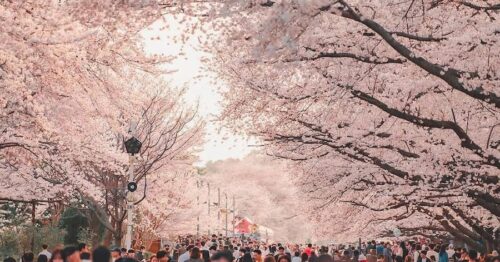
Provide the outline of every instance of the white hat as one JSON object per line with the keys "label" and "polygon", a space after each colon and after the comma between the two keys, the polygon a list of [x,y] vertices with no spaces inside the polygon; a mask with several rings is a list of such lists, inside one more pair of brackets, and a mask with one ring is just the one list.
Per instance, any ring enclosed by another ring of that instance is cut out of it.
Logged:
{"label": "white hat", "polygon": [[495,250],[493,250],[492,253],[493,256],[497,256],[500,254]]}

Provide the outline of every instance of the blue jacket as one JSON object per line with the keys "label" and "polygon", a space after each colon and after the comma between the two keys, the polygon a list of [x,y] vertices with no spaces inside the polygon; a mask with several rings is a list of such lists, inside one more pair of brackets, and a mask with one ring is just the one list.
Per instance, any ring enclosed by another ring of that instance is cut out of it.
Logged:
{"label": "blue jacket", "polygon": [[379,245],[376,246],[376,251],[377,255],[383,255],[384,247],[385,246]]}
{"label": "blue jacket", "polygon": [[440,251],[439,256],[438,262],[448,262],[448,258],[449,260],[447,252],[441,252]]}

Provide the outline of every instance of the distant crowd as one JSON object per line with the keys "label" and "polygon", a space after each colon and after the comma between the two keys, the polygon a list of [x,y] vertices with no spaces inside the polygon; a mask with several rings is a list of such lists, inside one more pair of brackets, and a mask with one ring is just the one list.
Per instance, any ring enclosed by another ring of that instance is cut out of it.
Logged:
{"label": "distant crowd", "polygon": [[[489,253],[480,253],[475,250],[468,250],[463,247],[455,248],[451,245],[434,243],[422,244],[409,241],[391,242],[383,242],[371,241],[357,246],[349,245],[335,245],[319,246],[311,244],[275,243],[269,243],[253,239],[231,238],[225,238],[219,235],[197,237],[191,236],[180,236],[174,241],[161,247],[158,251],[153,253],[146,250],[145,246],[140,246],[139,250],[122,248],[109,248],[102,246],[97,247],[91,250],[87,244],[82,243],[77,246],[68,246],[62,249],[49,250],[47,245],[43,245],[43,250],[36,256],[31,252],[24,253],[18,262],[335,262],[486,262],[500,262],[499,254],[496,250]],[[17,262],[15,258],[9,257],[3,262]]]}

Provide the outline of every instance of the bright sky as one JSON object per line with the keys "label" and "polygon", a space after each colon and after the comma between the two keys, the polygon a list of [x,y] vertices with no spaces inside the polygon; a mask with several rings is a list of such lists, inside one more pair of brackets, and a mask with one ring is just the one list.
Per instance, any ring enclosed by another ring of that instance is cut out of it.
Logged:
{"label": "bright sky", "polygon": [[[228,131],[219,132],[219,125],[213,121],[221,109],[220,101],[221,97],[218,93],[217,89],[212,80],[216,79],[216,75],[203,67],[202,59],[205,53],[199,50],[199,45],[196,37],[193,37],[182,44],[178,40],[176,44],[175,39],[180,37],[180,32],[188,30],[185,22],[181,23],[168,16],[165,21],[158,21],[152,26],[152,30],[148,30],[144,32],[145,40],[145,47],[146,51],[155,54],[161,54],[178,57],[166,67],[175,72],[168,75],[166,78],[173,86],[182,87],[187,85],[188,91],[185,98],[194,105],[199,104],[199,114],[204,118],[207,123],[205,140],[206,141],[200,154],[200,161],[199,165],[203,165],[207,162],[231,158],[241,158],[248,154],[252,149],[248,144],[252,144],[252,140],[249,141],[241,136],[237,136]],[[160,28],[166,24],[170,26],[166,29],[160,31]],[[224,83],[217,83],[221,87]]]}

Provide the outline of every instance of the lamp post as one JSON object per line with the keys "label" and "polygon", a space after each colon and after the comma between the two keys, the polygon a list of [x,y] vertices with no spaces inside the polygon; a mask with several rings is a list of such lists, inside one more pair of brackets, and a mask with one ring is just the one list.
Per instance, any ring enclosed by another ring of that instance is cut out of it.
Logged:
{"label": "lamp post", "polygon": [[220,230],[222,226],[221,225],[221,194],[219,186],[217,189],[218,193],[218,200],[217,204],[218,208],[217,220],[218,218],[217,227],[217,232],[218,236],[220,234]]}
{"label": "lamp post", "polygon": [[232,225],[233,237],[235,233],[235,222],[236,224],[235,217],[235,197],[233,194],[232,209]]}
{"label": "lamp post", "polygon": [[225,209],[225,236],[227,239],[228,235],[228,211],[229,213],[228,206],[228,197],[226,192],[224,192],[225,198],[225,206],[226,204]]}
{"label": "lamp post", "polygon": [[211,216],[210,208],[211,204],[210,193],[210,183],[207,183],[207,188],[208,188],[207,192],[208,192],[207,196],[207,200],[208,216],[208,234],[210,237],[211,231],[211,219],[210,214]]}
{"label": "lamp post", "polygon": [[128,191],[127,196],[127,221],[128,221],[125,241],[125,245],[127,249],[131,249],[132,239],[132,229],[134,205],[134,198],[132,193],[137,190],[137,184],[134,180],[134,166],[135,154],[139,153],[141,148],[142,144],[138,139],[133,136],[124,142],[126,150],[129,155],[129,172],[127,188]]}
{"label": "lamp post", "polygon": [[197,189],[197,216],[196,235],[197,239],[199,238],[200,234],[200,217],[199,213],[200,205],[200,181],[198,180],[196,181]]}

